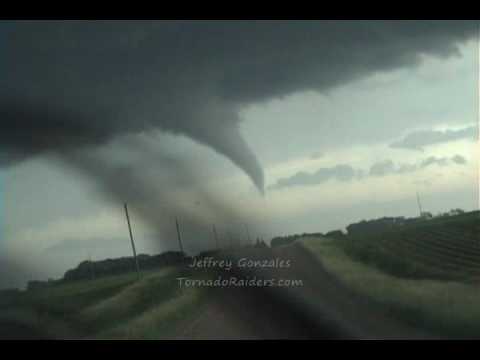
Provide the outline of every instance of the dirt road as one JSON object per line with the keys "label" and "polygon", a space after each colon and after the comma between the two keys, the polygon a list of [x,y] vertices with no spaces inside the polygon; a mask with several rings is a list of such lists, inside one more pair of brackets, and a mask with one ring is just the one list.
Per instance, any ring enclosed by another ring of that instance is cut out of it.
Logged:
{"label": "dirt road", "polygon": [[[226,279],[233,277],[240,279],[276,279],[277,284],[281,279],[297,280],[297,285],[290,287],[268,286],[256,286],[240,287],[236,286],[216,287],[211,289],[211,300],[195,320],[183,326],[176,337],[178,339],[384,339],[425,338],[429,336],[394,320],[386,313],[373,305],[366,299],[346,288],[327,272],[311,254],[300,245],[293,245],[271,249],[241,249],[226,255],[236,265],[230,270],[218,269],[216,274],[219,278]],[[257,266],[248,269],[238,266],[240,258],[244,264],[245,259],[265,261],[264,260],[289,262],[289,267],[271,267],[265,268]],[[304,284],[298,286],[298,279]]]}

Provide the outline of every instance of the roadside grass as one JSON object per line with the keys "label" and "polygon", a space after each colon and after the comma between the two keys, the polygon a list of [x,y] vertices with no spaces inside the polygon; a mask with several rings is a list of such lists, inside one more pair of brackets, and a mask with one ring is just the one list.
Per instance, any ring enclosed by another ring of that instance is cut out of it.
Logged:
{"label": "roadside grass", "polygon": [[102,339],[154,339],[171,338],[175,336],[177,331],[180,331],[178,324],[186,324],[188,319],[192,319],[199,314],[202,307],[206,302],[205,290],[197,288],[189,288],[181,291],[174,297],[169,299],[129,320],[121,325],[115,326],[99,333],[95,338]]}
{"label": "roadside grass", "polygon": [[91,280],[78,281],[53,285],[47,288],[21,292],[5,300],[5,307],[0,308],[0,320],[9,321],[23,325],[49,338],[71,338],[152,339],[175,336],[179,323],[199,313],[201,305],[205,303],[204,290],[199,288],[180,288],[177,277],[203,278],[210,276],[208,272],[194,272],[181,266],[142,272],[140,280],[134,272]]}
{"label": "roadside grass", "polygon": [[177,278],[186,277],[198,279],[207,279],[213,277],[209,271],[192,271],[185,268],[178,268],[172,267],[153,273],[148,276],[124,289],[115,295],[85,309],[79,314],[78,318],[92,338],[103,339],[158,339],[175,337],[181,329],[181,325],[185,325],[192,319],[200,314],[203,307],[207,302],[207,289],[195,287],[180,287]]}
{"label": "roadside grass", "polygon": [[26,330],[26,334],[22,333],[17,333],[8,336],[26,336],[28,337],[32,334],[36,334],[35,338],[54,339],[75,337],[76,334],[67,323],[52,316],[47,314],[40,314],[34,309],[23,306],[21,307],[12,307],[0,310],[0,327],[6,327],[3,331],[7,331],[9,324],[14,324],[16,328],[17,326]]}
{"label": "roadside grass", "polygon": [[170,267],[156,272],[145,275],[138,281],[133,283],[117,292],[112,296],[104,298],[79,312],[76,317],[76,321],[85,333],[91,334],[96,333],[114,325],[120,323],[128,322],[131,318],[167,300],[177,298],[179,290],[176,278],[180,276],[181,270],[174,267]]}
{"label": "roadside grass", "polygon": [[382,306],[393,316],[415,327],[429,331],[433,334],[459,338],[477,338],[480,333],[480,286],[476,284],[469,284],[451,281],[400,278],[383,272],[376,268],[351,258],[337,240],[329,239],[308,239],[298,242],[317,257],[328,271],[336,276],[340,281],[360,294],[368,297],[371,301],[373,306]]}
{"label": "roadside grass", "polygon": [[135,282],[137,274],[131,273],[114,276],[110,276],[93,280],[85,280],[64,284],[60,284],[42,289],[27,291],[25,294],[23,303],[33,307],[40,312],[48,313],[60,317],[69,317],[69,315],[95,303],[100,300],[113,295],[122,289]]}
{"label": "roadside grass", "polygon": [[128,273],[120,275],[105,277],[93,280],[86,280],[56,284],[46,288],[19,292],[2,304],[0,311],[0,320],[9,321],[23,325],[49,338],[75,338],[83,335],[78,328],[75,316],[82,309],[98,301],[114,294],[135,281],[137,275]]}

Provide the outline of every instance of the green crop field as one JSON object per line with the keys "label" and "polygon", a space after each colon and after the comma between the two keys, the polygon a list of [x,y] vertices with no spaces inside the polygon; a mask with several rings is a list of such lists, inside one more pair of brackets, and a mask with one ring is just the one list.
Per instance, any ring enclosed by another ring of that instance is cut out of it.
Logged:
{"label": "green crop field", "polygon": [[399,319],[419,328],[424,329],[434,334],[452,337],[478,337],[480,330],[480,277],[479,213],[475,212],[441,221],[433,221],[418,225],[367,236],[348,237],[344,239],[312,238],[301,240],[300,244],[316,256],[326,269],[339,279],[344,284],[370,299],[373,306],[382,306]]}
{"label": "green crop field", "polygon": [[390,274],[402,277],[415,278],[454,280],[479,282],[480,276],[480,212],[477,211],[444,219],[433,220],[415,225],[375,234],[348,236],[344,239],[339,239],[337,243],[352,258],[374,266]]}

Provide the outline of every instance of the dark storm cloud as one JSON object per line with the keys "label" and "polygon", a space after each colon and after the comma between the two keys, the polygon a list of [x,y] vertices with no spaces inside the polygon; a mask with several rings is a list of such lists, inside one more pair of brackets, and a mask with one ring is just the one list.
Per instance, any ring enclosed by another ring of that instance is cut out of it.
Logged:
{"label": "dark storm cloud", "polygon": [[432,130],[417,131],[409,134],[404,138],[391,144],[390,147],[395,148],[400,148],[414,150],[423,150],[424,147],[431,145],[462,139],[468,139],[475,140],[478,136],[478,130],[476,126],[472,126],[457,130],[436,131]]}
{"label": "dark storm cloud", "polygon": [[24,283],[26,279],[31,279],[32,274],[37,274],[42,270],[35,266],[25,266],[24,262],[7,253],[8,254],[2,253],[4,254],[0,254],[0,290],[9,289],[13,289]]}
{"label": "dark storm cloud", "polygon": [[325,155],[321,152],[315,152],[311,154],[310,159],[315,160],[316,160],[324,156]]}
{"label": "dark storm cloud", "polygon": [[56,22],[11,22],[2,24],[6,40],[2,43],[0,64],[3,68],[0,95],[0,140],[3,164],[41,153],[101,144],[123,133],[135,133],[157,129],[188,136],[226,156],[249,175],[259,189],[263,190],[263,172],[257,159],[240,134],[238,110],[242,105],[287,95],[302,90],[324,91],[377,72],[419,64],[422,53],[445,57],[458,53],[457,44],[476,35],[478,22],[442,21],[401,22],[343,21],[199,21],[195,22],[175,21],[139,22],[60,21]]}
{"label": "dark storm cloud", "polygon": [[422,160],[418,164],[410,163],[404,163],[399,165],[395,165],[393,161],[389,159],[382,161],[376,163],[371,166],[369,174],[372,176],[384,176],[392,174],[402,174],[409,173],[435,165],[440,166],[447,166],[453,163],[457,164],[462,165],[466,164],[466,159],[462,156],[457,154],[450,158],[444,157],[439,157],[431,156]]}
{"label": "dark storm cloud", "polygon": [[[53,106],[46,106],[45,104],[32,102],[26,99],[20,102],[18,98],[16,102],[8,102],[0,103],[2,133],[0,134],[2,153],[0,153],[0,165],[12,163],[41,152],[56,151],[60,153],[64,150],[81,145],[88,145],[100,143],[106,141],[110,135],[110,129],[106,127],[104,122],[90,122],[92,118],[84,110],[80,109],[73,111],[66,109],[60,104]],[[106,119],[99,111],[96,115]]]}
{"label": "dark storm cloud", "polygon": [[393,174],[401,174],[410,173],[418,170],[419,166],[415,164],[404,163],[397,166],[392,160],[388,159],[389,160],[384,160],[373,164],[370,168],[369,173],[370,176],[385,176]]}
{"label": "dark storm cloud", "polygon": [[[215,245],[211,226],[216,225],[219,238],[225,243],[227,234],[234,245],[247,240],[243,224],[248,224],[251,234],[257,234],[261,229],[266,230],[269,226],[249,212],[234,206],[218,193],[212,193],[205,189],[203,182],[198,179],[201,165],[179,156],[167,156],[165,149],[151,146],[151,143],[142,141],[135,136],[115,143],[114,148],[121,146],[130,154],[131,161],[126,162],[121,159],[112,159],[111,154],[92,149],[71,151],[68,153],[59,155],[59,159],[72,166],[95,180],[101,194],[116,204],[120,201],[128,203],[130,208],[146,223],[154,230],[151,240],[160,246],[159,250],[178,250],[177,235],[175,225],[176,218],[180,223],[185,252],[192,255]],[[185,191],[189,196],[178,196],[179,191]],[[176,171],[164,171],[173,167]]]}
{"label": "dark storm cloud", "polygon": [[355,170],[349,165],[338,165],[328,168],[321,168],[313,173],[303,172],[299,172],[289,177],[280,179],[273,185],[269,187],[272,189],[279,189],[287,187],[317,185],[333,179],[341,181],[351,181],[355,176]]}
{"label": "dark storm cloud", "polygon": [[467,162],[463,156],[459,155],[455,155],[449,159],[445,157],[440,158],[433,156],[427,158],[419,162],[419,164],[410,163],[405,163],[397,165],[390,159],[383,160],[372,164],[368,172],[361,169],[355,169],[351,166],[347,164],[337,165],[333,167],[325,168],[321,168],[312,174],[304,171],[298,172],[289,177],[279,179],[275,184],[268,187],[272,190],[296,186],[302,186],[317,185],[330,180],[349,181],[355,179],[360,179],[366,176],[375,177],[380,177],[395,174],[400,174],[411,173],[421,169],[429,167],[433,165],[446,166],[453,163],[463,165]]}
{"label": "dark storm cloud", "polygon": [[105,253],[101,255],[111,256],[112,248],[120,251],[120,253],[127,253],[129,249],[130,244],[123,239],[119,238],[113,239],[96,239],[72,239],[64,240],[49,247],[45,248],[44,252],[49,254],[63,256],[75,253],[85,255],[86,249],[89,249],[87,253],[91,252],[98,256],[98,253]]}
{"label": "dark storm cloud", "polygon": [[451,159],[454,163],[462,165],[466,164],[467,160],[462,156],[460,155],[456,155],[451,158]]}
{"label": "dark storm cloud", "polygon": [[387,174],[391,173],[395,171],[395,167],[393,161],[391,160],[386,160],[373,164],[371,167],[369,173],[370,176],[383,176]]}
{"label": "dark storm cloud", "polygon": [[394,171],[397,173],[402,174],[412,172],[417,170],[418,168],[419,167],[415,164],[402,164]]}
{"label": "dark storm cloud", "polygon": [[425,168],[434,165],[442,166],[446,166],[448,164],[448,160],[446,157],[438,158],[434,156],[431,156],[421,162],[420,167],[423,168]]}

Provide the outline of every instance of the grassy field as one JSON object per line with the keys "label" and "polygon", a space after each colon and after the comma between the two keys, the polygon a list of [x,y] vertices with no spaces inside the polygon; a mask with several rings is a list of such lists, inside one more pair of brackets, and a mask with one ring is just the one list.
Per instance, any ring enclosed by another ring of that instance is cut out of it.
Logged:
{"label": "grassy field", "polygon": [[[3,300],[0,316],[0,321],[13,321],[45,337],[64,338],[152,339],[173,336],[182,322],[196,315],[205,301],[204,292],[199,288],[182,289],[178,285],[177,277],[192,275],[184,268],[168,267],[160,270],[143,272],[140,279],[133,273],[106,277],[94,280],[87,280],[55,285],[44,289],[24,291]],[[209,275],[195,273],[196,277]]]}
{"label": "grassy field", "polygon": [[[430,253],[426,251],[417,257],[413,256],[418,246],[405,248],[403,253],[391,251],[387,252],[383,246],[384,237],[380,236],[361,243],[357,241],[320,238],[303,239],[300,244],[315,255],[328,271],[335,275],[340,281],[371,300],[372,306],[381,306],[398,319],[418,328],[437,335],[458,338],[478,338],[480,333],[480,283],[460,266],[458,271],[453,274],[449,272],[450,268],[441,262],[435,263],[426,261],[427,256],[435,257],[437,254],[433,249]],[[412,229],[396,237],[397,241],[407,234],[425,234],[421,231]],[[458,228],[465,227],[460,231],[463,235],[472,227],[465,224],[457,224]],[[450,256],[455,259],[459,253],[451,252]],[[421,236],[417,236],[415,241],[421,241]],[[428,234],[433,228],[428,228]],[[449,242],[443,239],[444,244]],[[397,249],[402,245],[397,244]],[[450,240],[455,239],[454,235]]]}
{"label": "grassy field", "polygon": [[[450,218],[427,221],[413,225],[369,235],[348,236],[337,239],[321,237],[300,238],[297,243],[312,253],[328,271],[349,287],[369,299],[372,305],[384,308],[393,316],[413,326],[441,336],[478,338],[480,331],[480,266],[479,211]],[[176,278],[187,277],[194,279],[213,277],[208,271],[192,271],[183,265],[142,272],[140,280],[135,273],[103,277],[98,279],[55,283],[42,289],[0,293],[0,338],[5,337],[116,339],[150,339],[173,338],[182,333],[186,325],[196,318],[208,304],[208,288],[180,288]]]}

